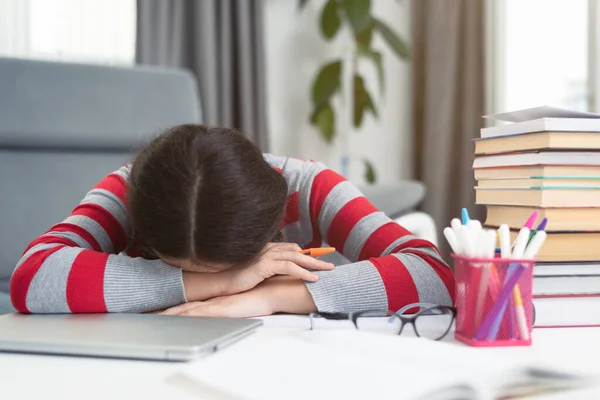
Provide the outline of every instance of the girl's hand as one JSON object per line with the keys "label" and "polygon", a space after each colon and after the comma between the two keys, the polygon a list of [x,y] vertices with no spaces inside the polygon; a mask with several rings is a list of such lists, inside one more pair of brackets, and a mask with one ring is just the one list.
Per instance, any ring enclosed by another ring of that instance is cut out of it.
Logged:
{"label": "girl's hand", "polygon": [[247,292],[234,295],[216,298],[205,301],[200,301],[185,303],[165,310],[159,313],[165,315],[194,316],[197,317],[216,317],[239,318],[265,316],[273,313],[267,300],[253,289]]}
{"label": "girl's hand", "polygon": [[334,265],[330,263],[299,253],[301,249],[297,244],[287,243],[271,243],[267,245],[266,252],[253,264],[245,268],[228,270],[220,273],[225,275],[225,287],[222,294],[228,295],[243,292],[251,289],[263,281],[277,275],[285,275],[300,279],[305,281],[314,282],[318,280],[318,276],[310,272],[312,270],[319,270],[324,271],[334,269]]}
{"label": "girl's hand", "polygon": [[221,317],[240,318],[265,316],[278,312],[305,314],[316,311],[316,307],[304,283],[300,280],[288,277],[277,277],[264,282],[253,289],[243,293],[211,299],[206,301],[198,301],[186,303],[170,308],[159,313],[166,315],[197,316],[202,317]]}

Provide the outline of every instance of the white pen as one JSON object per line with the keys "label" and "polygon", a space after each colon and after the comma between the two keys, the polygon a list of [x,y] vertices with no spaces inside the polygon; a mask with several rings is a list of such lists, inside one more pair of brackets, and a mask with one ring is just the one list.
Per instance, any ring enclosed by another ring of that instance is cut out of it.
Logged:
{"label": "white pen", "polygon": [[518,259],[522,258],[526,246],[529,239],[530,229],[524,226],[520,231],[515,244],[511,258]]}
{"label": "white pen", "polygon": [[[483,308],[485,303],[486,293],[488,289],[488,283],[490,275],[490,264],[486,262],[487,263],[477,264],[475,265],[481,267],[481,273],[476,302],[475,317],[475,325],[478,326],[483,316]],[[476,257],[487,259],[491,259],[494,257],[496,238],[496,231],[481,231],[477,232],[479,237],[478,244],[479,247],[477,251]]]}
{"label": "white pen", "polygon": [[462,225],[461,221],[457,218],[455,218],[451,220],[451,227],[454,232],[456,238],[460,240],[459,237],[459,231],[462,226]]}
{"label": "white pen", "polygon": [[511,258],[510,237],[510,231],[508,225],[504,224],[499,227],[498,233],[499,232],[500,240],[501,258]]}
{"label": "white pen", "polygon": [[523,257],[525,259],[530,259],[534,258],[542,246],[548,234],[544,231],[537,231],[533,238],[527,246],[524,252]]}
{"label": "white pen", "polygon": [[461,255],[461,249],[460,245],[457,240],[456,236],[453,229],[449,227],[446,227],[443,231],[443,233],[450,246],[451,247],[453,252],[458,255]]}
{"label": "white pen", "polygon": [[485,233],[487,237],[488,242],[487,243],[487,251],[485,255],[485,257],[489,259],[493,259],[495,254],[496,245],[497,237],[497,232],[494,230],[487,230],[489,231],[485,231]]}
{"label": "white pen", "polygon": [[482,226],[480,222],[472,219],[467,222],[466,227],[468,231],[468,235],[469,235],[471,239],[472,249],[472,257],[479,257],[477,258],[483,257],[481,251],[482,247]]}
{"label": "white pen", "polygon": [[[527,245],[529,239],[529,228],[523,228],[522,231],[527,229],[527,240],[525,240],[525,250],[517,254],[517,251],[521,251],[522,242],[521,233],[517,239],[517,243],[515,246],[515,258],[533,259],[541,247],[545,240],[547,235],[545,231],[538,231]],[[517,319],[518,323],[519,333],[522,339],[527,340],[529,339],[529,331],[523,304],[520,290],[517,284],[513,290],[513,294]]]}
{"label": "white pen", "polygon": [[482,229],[482,225],[480,221],[471,219],[467,222],[466,226],[473,231],[481,231]]}
{"label": "white pen", "polygon": [[477,231],[467,226],[471,240],[473,244],[473,257],[478,258],[484,258],[485,247],[484,249],[485,244],[484,241],[485,239],[482,231]]}
{"label": "white pen", "polygon": [[[529,333],[521,296],[521,292],[518,284],[517,283],[513,289],[513,296],[517,321],[517,325],[521,339],[525,340],[529,340]],[[520,231],[515,243],[512,255],[512,258],[516,259],[520,259],[524,258],[524,252],[529,240],[530,229],[524,226]]]}
{"label": "white pen", "polygon": [[469,228],[464,225],[460,227],[458,239],[461,244],[461,248],[465,257],[474,257],[474,245]]}
{"label": "white pen", "polygon": [[[487,259],[493,258],[495,249],[495,242],[496,232],[489,230],[482,230],[479,234],[479,247],[480,245],[479,257]],[[492,239],[494,240],[492,243]]]}

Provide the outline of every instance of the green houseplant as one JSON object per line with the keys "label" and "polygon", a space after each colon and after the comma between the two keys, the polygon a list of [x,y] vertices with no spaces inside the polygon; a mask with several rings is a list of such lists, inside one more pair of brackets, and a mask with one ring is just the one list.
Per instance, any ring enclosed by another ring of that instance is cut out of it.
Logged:
{"label": "green houseplant", "polygon": [[[351,43],[350,52],[347,57],[330,60],[319,68],[312,83],[311,94],[312,109],[310,117],[310,123],[318,129],[323,139],[328,143],[332,143],[337,132],[338,119],[332,100],[340,91],[344,84],[352,85],[347,91],[352,93],[350,101],[345,103],[352,108],[352,125],[357,129],[361,127],[366,114],[370,113],[378,119],[378,110],[359,67],[359,59],[364,58],[374,63],[377,71],[380,92],[383,93],[385,85],[385,77],[383,65],[383,54],[372,46],[373,35],[380,35],[400,60],[410,60],[409,49],[406,43],[386,24],[371,13],[371,0],[327,0],[321,8],[319,20],[320,31],[325,40],[330,41],[340,32],[346,32]],[[365,178],[368,183],[376,182],[376,174],[372,164],[368,159],[363,159],[365,167]],[[342,174],[346,174],[350,157],[344,153],[342,163]],[[342,70],[349,67],[349,82],[344,82]],[[301,10],[309,0],[299,0],[299,6]]]}

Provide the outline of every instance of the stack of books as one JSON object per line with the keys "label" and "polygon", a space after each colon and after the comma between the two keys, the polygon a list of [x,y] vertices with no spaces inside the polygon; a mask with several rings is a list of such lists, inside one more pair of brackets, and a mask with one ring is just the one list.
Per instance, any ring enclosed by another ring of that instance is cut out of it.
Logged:
{"label": "stack of books", "polygon": [[510,227],[514,240],[523,224],[533,212],[538,211],[539,215],[536,225],[544,218],[548,219],[546,230],[549,236],[538,254],[538,262],[534,269],[534,302],[536,309],[536,326],[575,326],[600,325],[600,115],[544,106],[530,109],[487,116],[508,123],[481,129],[481,138],[475,141],[475,157],[473,165],[476,181],[476,202],[487,207],[486,225],[493,228],[505,223]]}

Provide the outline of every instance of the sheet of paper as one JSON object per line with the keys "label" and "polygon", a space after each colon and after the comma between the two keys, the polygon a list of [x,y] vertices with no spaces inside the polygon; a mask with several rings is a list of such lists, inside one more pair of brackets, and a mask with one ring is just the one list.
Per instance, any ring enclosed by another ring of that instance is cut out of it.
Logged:
{"label": "sheet of paper", "polygon": [[[425,372],[431,376],[449,375],[454,376],[455,382],[462,382],[477,390],[482,398],[494,398],[502,393],[518,393],[520,389],[529,390],[532,386],[547,390],[556,389],[570,389],[590,384],[589,377],[574,375],[562,366],[538,363],[534,361],[517,361],[509,355],[489,349],[473,348],[458,342],[442,342],[413,337],[399,337],[361,331],[331,330],[296,332],[294,336],[330,349],[336,348],[346,351],[350,349],[357,354],[367,358],[374,357],[384,360],[395,360],[398,366]],[[524,385],[519,388],[515,387],[516,382]]]}
{"label": "sheet of paper", "polygon": [[482,116],[484,118],[509,122],[520,122],[543,118],[600,118],[600,114],[570,110],[551,106],[540,106],[532,108],[494,114]]}
{"label": "sheet of paper", "polygon": [[[561,370],[544,366],[538,368],[535,363],[515,362],[514,358],[459,344],[446,343],[419,338],[402,337],[350,330],[307,330],[254,336],[189,366],[169,378],[170,383],[206,399],[220,399],[224,400],[334,398],[357,399],[369,398],[386,399],[465,399],[469,398],[490,399],[498,395],[501,388],[512,387],[518,382],[529,382],[533,376],[525,373],[527,369],[537,367],[539,378],[546,371],[551,374]],[[565,382],[567,388],[571,385],[568,378]],[[455,392],[457,396],[446,396]],[[472,397],[474,391],[478,396]]]}
{"label": "sheet of paper", "polygon": [[[429,399],[429,393],[451,390],[466,390],[465,376],[450,369],[443,372],[433,364],[422,370],[405,356],[396,358],[377,352],[367,354],[344,346],[327,346],[292,335],[267,338],[268,340],[240,343],[230,347],[184,369],[168,380],[172,384],[200,394],[206,399],[221,398],[229,400],[270,399],[303,400],[308,398],[331,399],[341,398],[348,399]],[[316,338],[315,331],[302,332]],[[456,399],[466,397],[454,396],[443,398]]]}

